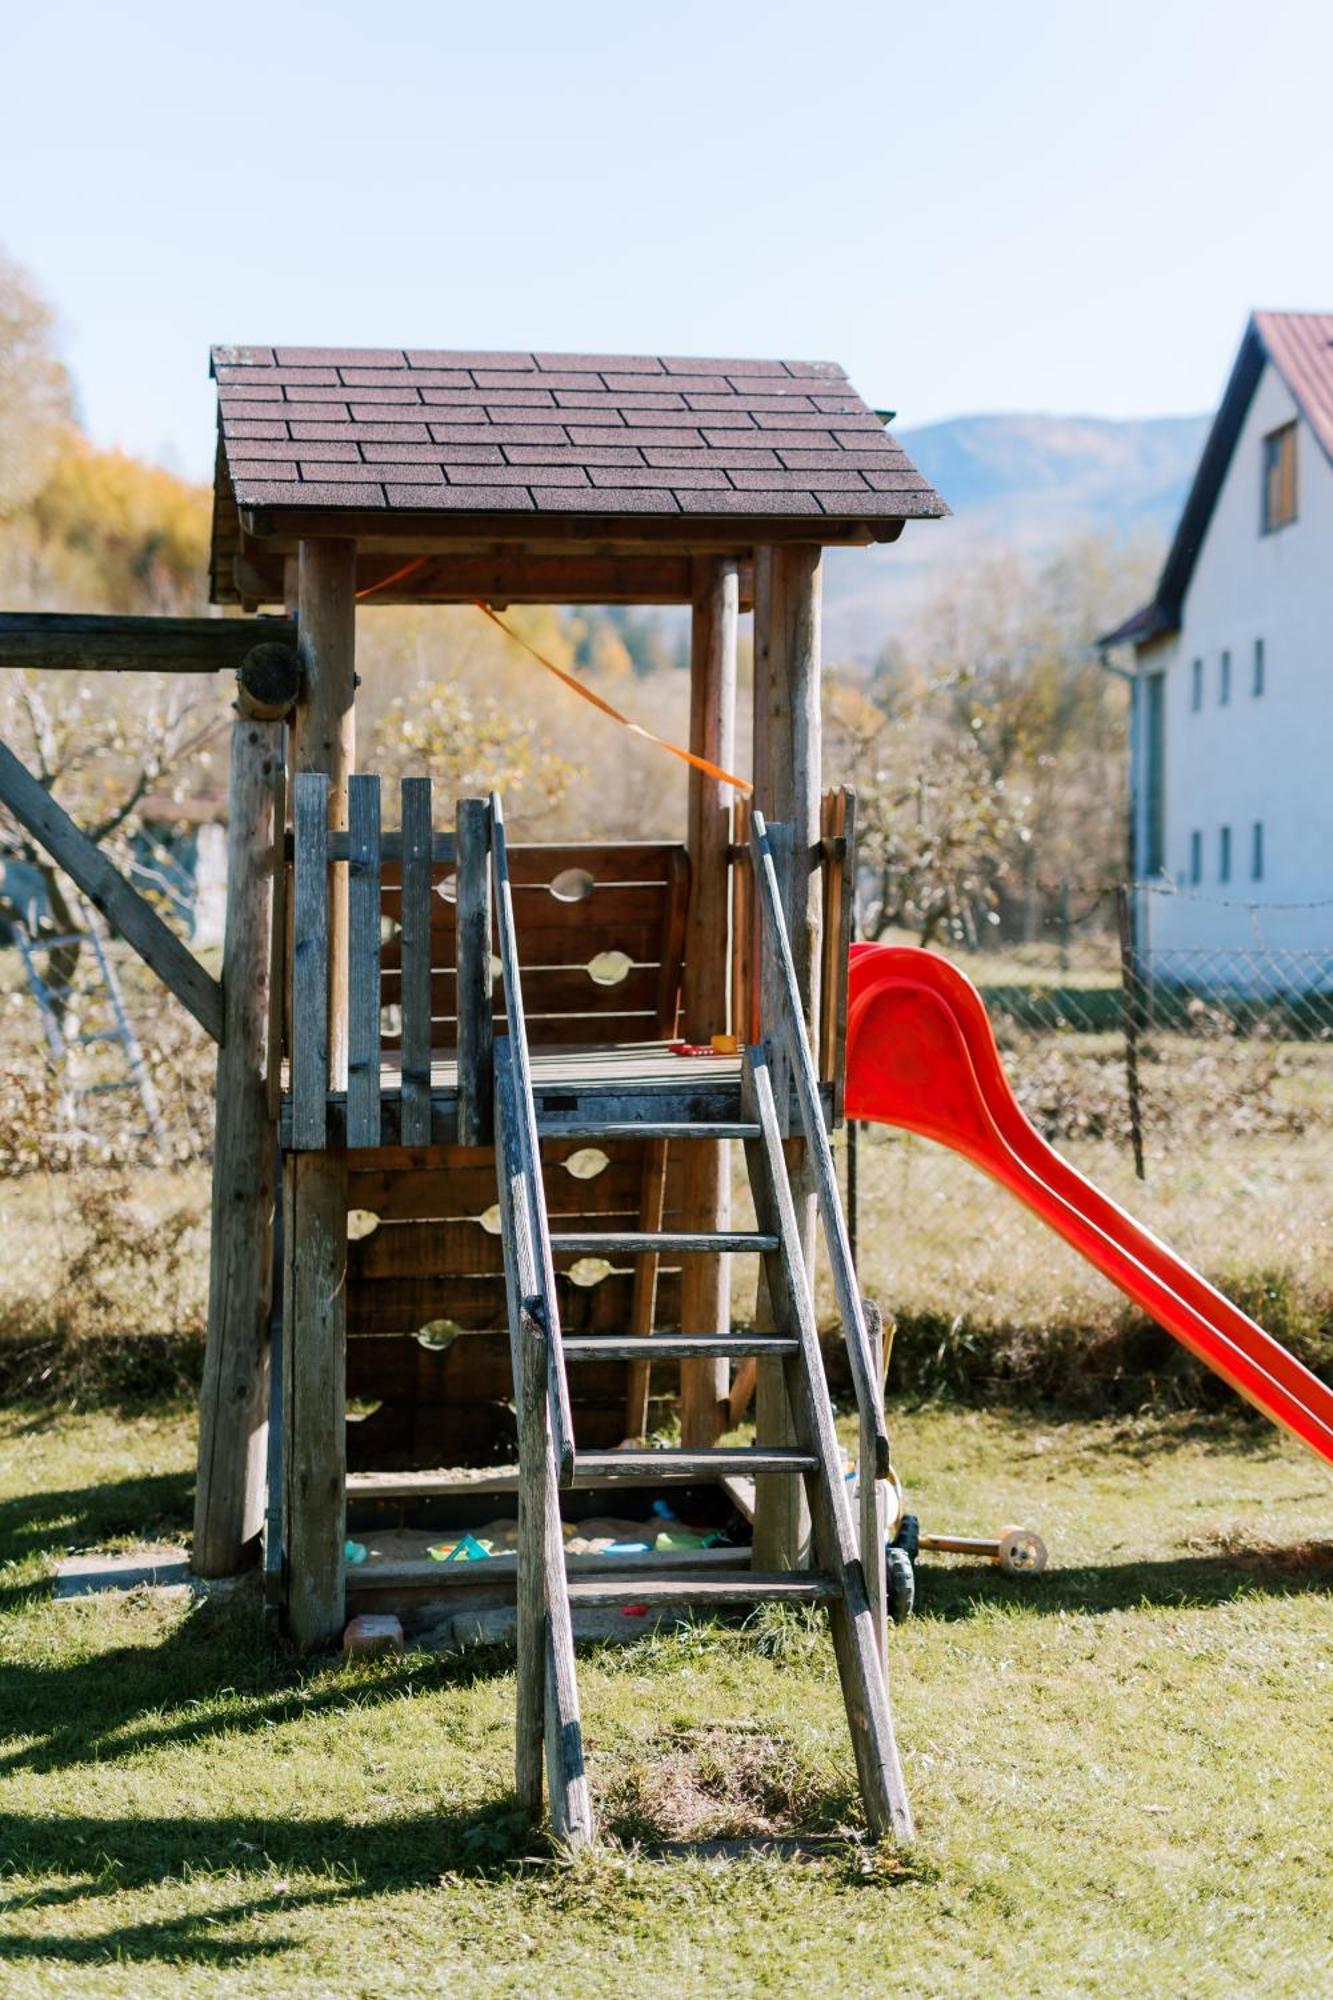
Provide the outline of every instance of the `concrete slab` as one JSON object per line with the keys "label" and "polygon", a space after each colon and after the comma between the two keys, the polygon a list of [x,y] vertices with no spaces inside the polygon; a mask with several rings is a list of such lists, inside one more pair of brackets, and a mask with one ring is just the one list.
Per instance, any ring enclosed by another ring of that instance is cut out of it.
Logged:
{"label": "concrete slab", "polygon": [[230,1578],[207,1581],[194,1577],[189,1569],[189,1553],[180,1547],[162,1547],[125,1553],[86,1553],[63,1558],[56,1565],[53,1594],[57,1600],[74,1599],[109,1592],[123,1592],[142,1587],[168,1590],[176,1594],[215,1592],[235,1587],[243,1578]]}

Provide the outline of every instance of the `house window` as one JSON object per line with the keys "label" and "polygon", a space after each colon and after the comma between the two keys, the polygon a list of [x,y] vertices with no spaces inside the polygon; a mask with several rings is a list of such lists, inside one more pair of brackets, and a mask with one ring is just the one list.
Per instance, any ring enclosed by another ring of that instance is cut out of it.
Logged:
{"label": "house window", "polygon": [[1191,664],[1191,690],[1190,705],[1192,710],[1197,711],[1201,709],[1203,704],[1203,659],[1195,658]]}
{"label": "house window", "polygon": [[1262,444],[1262,524],[1264,533],[1272,533],[1297,519],[1297,424],[1293,421],[1266,435]]}
{"label": "house window", "polygon": [[1143,872],[1150,877],[1160,874],[1165,866],[1164,841],[1164,785],[1165,675],[1156,672],[1146,678],[1145,808],[1145,844]]}
{"label": "house window", "polygon": [[1255,698],[1262,696],[1265,691],[1265,642],[1261,637],[1254,640],[1253,663],[1252,693]]}
{"label": "house window", "polygon": [[1189,881],[1193,885],[1198,885],[1202,879],[1202,831],[1192,831],[1190,837]]}
{"label": "house window", "polygon": [[1227,883],[1231,880],[1232,842],[1230,826],[1224,826],[1220,828],[1218,877],[1220,883]]}
{"label": "house window", "polygon": [[1231,654],[1229,650],[1223,650],[1220,657],[1219,705],[1229,705],[1231,697]]}
{"label": "house window", "polygon": [[1257,882],[1264,878],[1264,826],[1262,822],[1255,821],[1252,826],[1251,861],[1251,878]]}

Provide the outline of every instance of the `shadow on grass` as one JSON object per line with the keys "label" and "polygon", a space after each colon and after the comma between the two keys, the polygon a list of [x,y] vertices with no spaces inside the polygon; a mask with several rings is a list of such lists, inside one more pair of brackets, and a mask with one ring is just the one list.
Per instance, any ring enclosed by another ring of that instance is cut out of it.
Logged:
{"label": "shadow on grass", "polygon": [[[406,1693],[469,1686],[513,1669],[512,1656],[492,1647],[437,1660],[414,1656],[372,1675],[340,1670],[329,1660],[301,1663],[271,1644],[263,1630],[256,1594],[248,1590],[223,1598],[199,1600],[167,1633],[156,1632],[146,1643],[99,1651],[63,1664],[6,1664],[0,1671],[0,1695],[7,1733],[21,1741],[0,1754],[0,1776],[21,1770],[45,1772],[132,1755],[142,1750],[198,1743],[218,1734],[241,1735],[351,1706],[364,1710],[398,1700]],[[61,1610],[79,1618],[82,1606],[74,1602]]]}
{"label": "shadow on grass", "polygon": [[0,1562],[20,1561],[36,1553],[105,1544],[109,1539],[128,1535],[141,1540],[182,1536],[190,1527],[194,1474],[185,1470],[169,1473],[136,1475],[120,1480],[61,1490],[23,1494],[0,1501]]}
{"label": "shadow on grass", "polygon": [[[445,1872],[486,1879],[510,1871],[526,1857],[543,1862],[550,1857],[511,1797],[460,1811],[446,1809],[379,1824],[333,1818],[188,1818],[0,1815],[0,1847],[10,1867],[31,1875],[64,1875],[66,1879],[48,1888],[0,1897],[0,1960],[79,1963],[181,1959],[218,1967],[272,1956],[301,1947],[305,1941],[287,1934],[258,1939],[227,1937],[227,1929],[276,1912],[329,1908],[385,1892],[435,1884]],[[266,1872],[251,1895],[229,1902],[82,1935],[15,1936],[11,1918],[20,1911],[66,1908],[133,1889],[227,1876],[263,1865]],[[297,1889],[269,1881],[268,1870],[321,1878]],[[84,1870],[73,1882],[68,1879],[71,1868]]]}
{"label": "shadow on grass", "polygon": [[926,1618],[961,1621],[993,1607],[1038,1614],[1065,1613],[1099,1614],[1150,1607],[1178,1609],[1207,1608],[1250,1596],[1285,1597],[1333,1593],[1333,1540],[1278,1547],[1256,1547],[1146,1561],[1054,1568],[1036,1577],[1008,1578],[990,1564],[933,1565],[927,1560],[918,1572],[918,1612]]}

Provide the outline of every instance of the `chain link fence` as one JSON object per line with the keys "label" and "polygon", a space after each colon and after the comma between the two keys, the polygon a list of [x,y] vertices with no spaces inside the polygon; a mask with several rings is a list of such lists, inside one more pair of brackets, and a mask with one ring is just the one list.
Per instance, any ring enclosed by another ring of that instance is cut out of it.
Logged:
{"label": "chain link fence", "polygon": [[[1326,1326],[1333,1316],[1333,903],[1289,910],[1184,896],[1155,885],[1058,886],[1042,897],[1031,941],[949,952],[983,993],[1008,1076],[1027,1117],[1069,1161],[1279,1334],[1294,1322]],[[1126,1321],[1124,1305],[1111,1286],[1008,1196],[960,1158],[929,1142],[869,1125],[856,1134],[857,1237],[863,1283],[898,1313],[941,1328],[940,1340],[967,1340],[969,1329],[1008,1327],[1016,1338],[1046,1339],[1057,1327],[1112,1330]]]}

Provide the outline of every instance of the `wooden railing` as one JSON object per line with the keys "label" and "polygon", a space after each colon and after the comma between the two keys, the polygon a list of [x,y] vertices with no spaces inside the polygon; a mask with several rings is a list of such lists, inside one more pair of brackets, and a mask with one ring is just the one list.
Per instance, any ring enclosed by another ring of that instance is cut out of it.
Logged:
{"label": "wooden railing", "polygon": [[592,1838],[592,1811],[584,1764],[558,1489],[574,1478],[574,1439],[541,1171],[537,1120],[530,1074],[502,807],[497,794],[489,806],[489,844],[507,1032],[495,1041],[495,1122],[502,1244],[505,1259],[519,1443],[516,1784],[520,1805],[534,1815],[541,1809],[544,1748],[553,1829],[559,1837],[578,1845]]}
{"label": "wooden railing", "polygon": [[518,1292],[543,1327],[549,1355],[551,1424],[560,1484],[568,1484],[573,1477],[574,1451],[572,1418],[560,1336],[557,1296],[542,1180],[536,1110],[532,1088],[502,808],[498,793],[490,801],[490,836],[496,924],[508,1032],[495,1041],[497,1126],[502,1145],[502,1217],[506,1198],[513,1204],[517,1243],[522,1254]]}
{"label": "wooden railing", "polygon": [[[290,1052],[291,1144],[295,1150],[320,1150],[328,1141],[328,1092],[343,1085],[331,1071],[330,1009],[346,1009],[346,1144],[355,1149],[381,1146],[386,1043],[399,1049],[401,1104],[398,1136],[402,1145],[430,1145],[432,1138],[432,1054],[436,1041],[433,934],[439,877],[450,869],[455,876],[456,926],[458,1139],[463,1145],[489,1144],[492,1109],[489,832],[489,809],[484,799],[459,800],[452,834],[433,830],[433,783],[427,777],[402,780],[400,831],[382,829],[380,777],[361,773],[348,780],[348,829],[328,827],[328,778],[320,773],[301,773],[294,783],[291,1002],[287,1036]],[[399,1026],[389,1035],[384,1027],[385,889],[399,900],[392,957],[399,982]],[[330,925],[333,897],[344,889],[347,901],[348,963],[346,994],[330,992]]]}
{"label": "wooden railing", "polygon": [[868,1591],[883,1646],[885,1608],[884,1497],[880,1484],[890,1476],[889,1442],[884,1409],[882,1371],[874,1355],[854,1269],[816,1067],[807,1033],[787,921],[788,887],[793,878],[792,828],[783,824],[767,825],[761,812],[752,813],[751,838],[758,902],[761,915],[761,1028],[769,1046],[775,1098],[782,1131],[787,1133],[793,1092],[811,1166],[858,1411],[860,1470],[860,1544]]}
{"label": "wooden railing", "polygon": [[[816,1066],[820,1081],[831,1088],[832,1117],[836,1125],[843,1117],[846,1004],[856,865],[856,794],[849,786],[827,792],[820,801],[819,837],[808,853],[808,870],[820,873],[822,916],[819,961],[811,974],[817,977],[819,997]],[[753,864],[751,835],[754,807],[742,799],[733,810],[733,842],[730,851],[733,875],[733,945],[731,967],[731,1013],[735,1033],[744,1041],[758,1040],[761,999],[761,902]]]}

